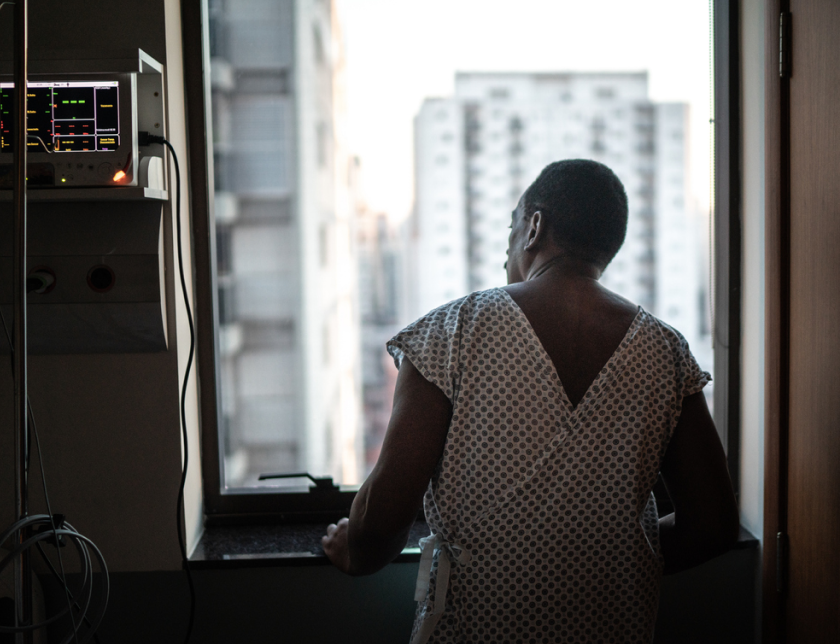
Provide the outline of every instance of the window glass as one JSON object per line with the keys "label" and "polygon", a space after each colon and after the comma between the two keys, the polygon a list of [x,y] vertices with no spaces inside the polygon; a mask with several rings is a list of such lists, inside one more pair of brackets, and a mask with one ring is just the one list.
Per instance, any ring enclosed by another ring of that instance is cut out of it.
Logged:
{"label": "window glass", "polygon": [[361,482],[376,461],[389,418],[397,372],[384,344],[398,329],[431,309],[471,291],[504,285],[509,216],[523,191],[548,162],[565,158],[592,158],[610,165],[626,185],[630,212],[626,243],[601,279],[605,285],[646,308],[684,333],[703,368],[712,371],[709,294],[710,122],[709,16],[707,0],[553,2],[524,0],[496,12],[478,0],[209,0],[219,361],[223,478],[226,488],[306,487],[306,480],[257,481],[260,474],[306,472],[350,486]]}

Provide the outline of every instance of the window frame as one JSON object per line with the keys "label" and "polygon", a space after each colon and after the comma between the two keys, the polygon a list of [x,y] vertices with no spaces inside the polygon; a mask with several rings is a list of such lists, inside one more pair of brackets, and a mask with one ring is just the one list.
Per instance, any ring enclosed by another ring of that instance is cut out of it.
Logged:
{"label": "window frame", "polygon": [[334,520],[347,515],[356,493],[354,488],[344,488],[336,492],[293,491],[223,492],[223,459],[220,448],[220,375],[217,357],[219,350],[218,328],[219,316],[216,273],[215,217],[212,197],[214,190],[214,163],[211,151],[212,123],[211,102],[208,7],[207,0],[188,0],[182,3],[182,28],[185,88],[187,103],[188,156],[192,222],[195,290],[194,304],[197,345],[197,372],[199,388],[199,403],[204,510],[207,525],[239,523],[267,523]]}
{"label": "window frame", "polygon": [[[241,523],[275,523],[334,520],[348,514],[357,488],[343,486],[338,492],[264,491],[223,492],[222,478],[224,465],[219,441],[220,399],[220,377],[218,361],[219,341],[215,331],[219,322],[216,270],[215,221],[213,203],[214,162],[210,149],[212,133],[208,11],[207,0],[184,0],[181,8],[185,90],[187,105],[188,158],[193,240],[197,361],[204,508],[206,525]],[[713,289],[715,378],[714,415],[728,458],[733,484],[739,490],[740,414],[741,262],[740,133],[738,6],[737,0],[714,0],[714,154],[715,180],[714,203],[714,283],[728,287]]]}
{"label": "window frame", "polygon": [[713,222],[714,240],[713,336],[714,340],[714,419],[724,447],[736,496],[740,498],[740,464],[741,338],[742,240],[740,86],[740,3],[736,0],[713,0],[714,45],[714,212]]}

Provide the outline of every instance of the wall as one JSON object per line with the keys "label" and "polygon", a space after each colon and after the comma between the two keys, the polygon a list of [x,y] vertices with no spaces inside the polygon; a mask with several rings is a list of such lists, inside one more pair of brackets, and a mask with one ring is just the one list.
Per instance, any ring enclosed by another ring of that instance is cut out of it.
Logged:
{"label": "wall", "polygon": [[[193,272],[192,243],[189,186],[189,171],[187,151],[186,99],[185,95],[181,15],[180,0],[164,0],[165,8],[166,67],[167,135],[175,150],[181,165],[182,187],[180,198],[180,215],[182,231],[182,257],[186,278],[187,297],[191,303],[195,302]],[[185,414],[190,455],[185,488],[184,513],[186,546],[188,553],[192,551],[203,533],[203,500],[200,456],[200,425],[198,399],[198,381],[194,355],[191,374],[187,382]],[[177,327],[177,337],[182,339],[177,345],[178,381],[181,388],[190,354],[189,339],[189,324],[183,293],[177,285],[175,315]],[[169,186],[174,186],[174,175],[170,166]],[[176,235],[174,225],[170,223],[170,235]],[[168,257],[171,264],[174,256],[170,251]],[[195,312],[195,306],[191,304],[191,310]],[[179,440],[183,451],[183,440]]]}
{"label": "wall", "polygon": [[[180,473],[179,373],[183,370],[186,335],[180,293],[175,287],[172,236],[173,222],[168,204],[164,209],[169,351],[159,353],[137,354],[34,356],[30,358],[30,397],[41,438],[53,512],[65,513],[71,523],[100,547],[112,571],[178,570],[181,566],[176,537],[176,499]],[[95,48],[105,50],[141,48],[165,64],[168,45],[175,48],[169,88],[172,105],[181,104],[179,3],[170,0],[118,3],[95,0],[67,0],[66,2],[30,3],[30,51]],[[0,365],[0,526],[4,527],[13,521],[13,388],[8,369]],[[169,120],[182,163],[186,161],[183,108],[169,109]],[[195,535],[200,514],[196,470],[191,473],[190,531]],[[12,56],[6,11],[0,19],[0,58]],[[45,511],[36,468],[31,481],[32,512]],[[194,436],[196,414],[191,413]],[[196,391],[190,391],[193,405]]]}

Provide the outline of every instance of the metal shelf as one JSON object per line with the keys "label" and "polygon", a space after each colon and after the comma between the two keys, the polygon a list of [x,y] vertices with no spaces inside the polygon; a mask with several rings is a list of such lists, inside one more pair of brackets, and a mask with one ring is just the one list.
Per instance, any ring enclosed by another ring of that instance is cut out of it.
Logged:
{"label": "metal shelf", "polygon": [[[27,201],[32,203],[43,202],[74,202],[97,201],[139,201],[154,200],[163,202],[169,200],[168,191],[141,187],[103,187],[99,188],[35,188],[27,190]],[[9,190],[0,190],[0,202],[13,202],[13,192]]]}
{"label": "metal shelf", "polygon": [[[119,73],[162,74],[162,65],[141,49],[121,49],[104,51],[88,50],[29,50],[29,75]],[[0,75],[12,75],[12,60],[2,60],[0,64]]]}

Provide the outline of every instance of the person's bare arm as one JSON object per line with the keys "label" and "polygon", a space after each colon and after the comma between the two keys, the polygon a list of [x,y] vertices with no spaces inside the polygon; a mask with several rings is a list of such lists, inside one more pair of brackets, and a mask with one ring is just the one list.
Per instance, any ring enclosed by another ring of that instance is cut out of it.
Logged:
{"label": "person's bare arm", "polygon": [[737,540],[739,529],[739,513],[728,471],[725,455],[703,394],[700,392],[684,398],[681,416],[662,463],[661,473],[674,506],[675,512],[660,519],[660,537],[665,566],[665,574],[671,574],[697,565],[730,549]]}
{"label": "person's bare arm", "polygon": [[380,456],[373,470],[355,497],[349,517],[329,526],[322,543],[326,554],[337,567],[350,575],[364,575],[376,572],[393,560],[405,546],[409,532],[422,506],[422,500],[435,468],[442,455],[452,413],[451,403],[439,388],[424,378],[407,358],[401,362],[394,398],[394,406]]}

